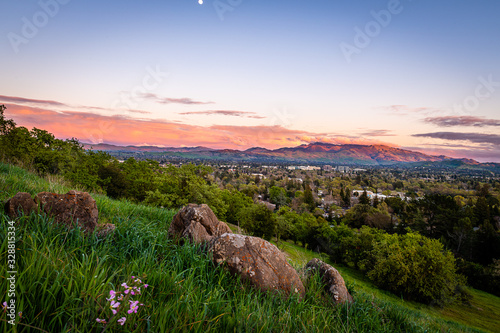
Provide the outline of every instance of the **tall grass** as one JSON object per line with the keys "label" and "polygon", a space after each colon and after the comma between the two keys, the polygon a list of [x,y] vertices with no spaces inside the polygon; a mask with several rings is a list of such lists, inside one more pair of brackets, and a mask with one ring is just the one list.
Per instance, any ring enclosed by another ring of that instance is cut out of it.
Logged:
{"label": "tall grass", "polygon": [[[0,314],[2,332],[37,332],[101,332],[104,326],[96,322],[96,318],[104,318],[109,291],[119,289],[121,284],[131,277],[146,274],[145,282],[150,285],[137,299],[144,304],[137,313],[129,315],[125,326],[115,325],[107,331],[115,332],[299,332],[385,332],[474,331],[458,324],[432,318],[417,311],[407,309],[386,301],[377,300],[365,293],[355,293],[355,303],[336,307],[323,291],[323,287],[317,275],[305,280],[307,292],[302,302],[293,297],[287,298],[258,292],[212,263],[210,256],[202,247],[188,244],[181,246],[174,244],[166,234],[175,211],[137,205],[124,201],[116,201],[96,195],[100,220],[116,224],[116,231],[113,236],[101,240],[95,235],[86,236],[78,229],[69,231],[55,224],[52,219],[35,213],[18,218],[16,226],[17,311],[22,313],[14,328],[6,322],[5,314]],[[19,190],[34,193],[43,190],[66,192],[68,188],[36,177],[20,169],[0,164],[0,198],[4,200]],[[0,301],[8,299],[4,265],[7,261],[7,216],[0,212],[0,260],[1,264]]]}

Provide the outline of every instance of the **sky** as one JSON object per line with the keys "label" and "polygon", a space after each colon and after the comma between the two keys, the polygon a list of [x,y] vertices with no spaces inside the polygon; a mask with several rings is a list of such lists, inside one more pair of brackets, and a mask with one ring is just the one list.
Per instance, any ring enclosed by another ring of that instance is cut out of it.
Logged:
{"label": "sky", "polygon": [[21,126],[45,129],[62,139],[77,137],[81,142],[123,145],[201,146],[242,150],[257,146],[271,149],[317,142],[367,144],[383,144],[430,154],[473,159],[482,162],[500,162],[500,2],[495,0],[369,0],[150,0],[146,1],[118,0],[4,0],[0,5],[0,104],[7,106],[6,115]]}

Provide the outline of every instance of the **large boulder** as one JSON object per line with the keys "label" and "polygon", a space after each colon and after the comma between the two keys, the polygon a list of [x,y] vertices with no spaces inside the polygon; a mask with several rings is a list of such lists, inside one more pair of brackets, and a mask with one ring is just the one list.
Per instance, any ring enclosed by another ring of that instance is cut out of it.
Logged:
{"label": "large boulder", "polygon": [[302,298],[305,294],[305,289],[295,269],[288,263],[284,254],[274,245],[260,238],[228,233],[220,237],[213,240],[210,250],[213,255],[213,259],[215,263],[220,264],[225,263],[228,270],[232,273],[239,276],[244,280],[263,291],[282,292],[287,295],[297,294]]}
{"label": "large boulder", "polygon": [[19,192],[5,203],[5,211],[8,216],[12,219],[18,217],[21,212],[25,215],[29,215],[33,211],[37,210],[37,205],[33,198],[32,198],[31,194],[24,192]]}
{"label": "large boulder", "polygon": [[312,271],[317,271],[320,275],[327,291],[331,295],[333,299],[334,303],[339,304],[346,302],[352,302],[353,300],[346,287],[344,280],[340,274],[335,268],[328,264],[316,258],[315,258],[306,263],[306,269],[310,269]]}
{"label": "large boulder", "polygon": [[173,238],[183,238],[187,239],[191,242],[200,243],[210,242],[213,237],[217,237],[225,233],[232,233],[232,232],[226,223],[219,221],[208,205],[204,204],[199,205],[193,204],[189,204],[181,209],[174,217],[168,231],[169,236]]}
{"label": "large boulder", "polygon": [[76,224],[76,225],[80,227],[87,233],[92,233],[97,225],[98,219],[98,210],[95,200],[86,192],[74,191],[70,191],[65,194],[59,194],[47,192],[42,192],[37,194],[36,199],[39,205],[40,209],[48,215],[53,217],[55,222],[66,225],[71,228]]}

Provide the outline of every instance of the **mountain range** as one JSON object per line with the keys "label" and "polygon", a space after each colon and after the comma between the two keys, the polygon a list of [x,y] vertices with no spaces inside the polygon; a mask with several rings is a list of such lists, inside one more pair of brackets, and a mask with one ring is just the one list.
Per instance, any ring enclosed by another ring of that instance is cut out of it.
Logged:
{"label": "mountain range", "polygon": [[259,147],[255,147],[244,150],[224,149],[214,149],[200,146],[196,147],[168,147],[146,146],[119,146],[108,144],[83,144],[86,149],[106,151],[110,153],[141,153],[162,154],[180,157],[214,160],[229,160],[241,162],[245,161],[250,162],[254,161],[271,162],[336,164],[371,165],[388,165],[402,163],[445,162],[457,164],[480,165],[477,161],[469,159],[455,159],[442,155],[429,155],[413,151],[382,145],[335,144],[316,142],[295,147],[279,148],[273,150]]}

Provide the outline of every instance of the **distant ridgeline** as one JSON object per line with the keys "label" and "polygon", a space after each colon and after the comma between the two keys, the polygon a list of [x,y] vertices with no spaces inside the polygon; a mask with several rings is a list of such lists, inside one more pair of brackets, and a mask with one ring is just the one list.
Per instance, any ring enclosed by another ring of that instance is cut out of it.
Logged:
{"label": "distant ridgeline", "polygon": [[434,156],[412,151],[381,145],[339,145],[324,143],[305,144],[297,147],[283,148],[272,150],[256,147],[242,151],[229,149],[213,149],[205,147],[184,147],[180,148],[170,147],[144,146],[119,146],[107,144],[93,144],[83,143],[85,149],[96,151],[105,151],[111,155],[123,160],[130,157],[134,157],[138,159],[151,159],[163,162],[175,160],[193,160],[219,162],[246,163],[291,164],[298,164],[368,166],[374,167],[385,166],[414,168],[453,169],[465,172],[491,172],[500,174],[500,163],[480,163],[471,159],[455,159],[444,156]]}

